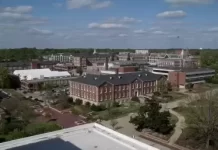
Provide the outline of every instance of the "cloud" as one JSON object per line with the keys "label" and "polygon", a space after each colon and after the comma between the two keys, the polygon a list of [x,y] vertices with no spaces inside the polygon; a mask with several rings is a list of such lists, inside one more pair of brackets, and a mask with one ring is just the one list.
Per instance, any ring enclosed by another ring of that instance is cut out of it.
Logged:
{"label": "cloud", "polygon": [[110,1],[101,1],[101,2],[97,0],[67,0],[67,7],[70,9],[76,9],[84,7],[89,7],[94,9],[98,9],[108,7],[113,3]]}
{"label": "cloud", "polygon": [[4,12],[19,13],[30,13],[32,10],[33,9],[32,6],[18,6],[16,7],[6,7],[1,10]]}
{"label": "cloud", "polygon": [[142,20],[140,20],[130,17],[125,17],[123,18],[119,21],[126,23],[133,23],[142,22]]}
{"label": "cloud", "polygon": [[35,35],[53,35],[54,33],[52,31],[48,30],[44,30],[35,28],[31,28],[31,30],[30,28],[28,32]]}
{"label": "cloud", "polygon": [[191,5],[196,4],[194,5],[203,4],[209,4],[214,2],[216,0],[166,0],[164,1],[174,6],[189,5]]}
{"label": "cloud", "polygon": [[160,31],[154,31],[151,33],[161,35],[165,35],[169,33],[161,31]]}
{"label": "cloud", "polygon": [[148,32],[146,31],[141,29],[139,30],[134,30],[133,32],[136,34],[144,34]]}
{"label": "cloud", "polygon": [[214,27],[209,29],[208,28],[208,32],[218,32],[218,27]]}
{"label": "cloud", "polygon": [[105,29],[116,29],[127,28],[127,26],[122,24],[117,23],[119,24],[115,23],[101,23],[103,24],[95,23],[90,23],[88,26],[88,28],[92,28]]}
{"label": "cloud", "polygon": [[7,7],[0,9],[0,23],[14,23],[31,24],[42,24],[46,22],[48,20],[41,18],[36,18],[31,15],[32,7],[33,6],[19,6],[15,7]]}
{"label": "cloud", "polygon": [[91,4],[91,8],[95,9],[99,9],[108,7],[113,3],[110,1],[106,1],[102,2],[96,3],[92,5]]}
{"label": "cloud", "polygon": [[7,20],[23,21],[26,21],[31,19],[33,17],[30,15],[25,14],[10,12],[1,12],[0,15],[0,20],[4,20],[2,19]]}
{"label": "cloud", "polygon": [[187,15],[186,12],[185,12],[181,10],[176,10],[178,11],[167,11],[157,14],[156,16],[160,18],[182,18],[186,16]]}
{"label": "cloud", "polygon": [[127,37],[129,35],[125,34],[120,34],[117,36],[122,37]]}

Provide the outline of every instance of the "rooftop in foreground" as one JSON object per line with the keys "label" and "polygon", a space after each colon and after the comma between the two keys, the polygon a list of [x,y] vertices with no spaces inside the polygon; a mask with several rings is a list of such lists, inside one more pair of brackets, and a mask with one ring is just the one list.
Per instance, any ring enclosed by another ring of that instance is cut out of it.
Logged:
{"label": "rooftop in foreground", "polygon": [[3,150],[51,150],[107,150],[160,150],[141,142],[121,134],[117,132],[95,123],[90,123],[92,124],[88,124],[70,128],[57,131],[20,139],[3,143],[0,144],[0,149]]}

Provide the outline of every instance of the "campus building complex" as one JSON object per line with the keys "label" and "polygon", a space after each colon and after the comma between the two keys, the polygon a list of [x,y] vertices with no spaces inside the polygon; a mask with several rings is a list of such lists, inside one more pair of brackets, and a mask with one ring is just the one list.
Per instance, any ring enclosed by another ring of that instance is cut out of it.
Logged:
{"label": "campus building complex", "polygon": [[69,80],[74,79],[67,71],[61,71],[63,72],[56,71],[52,71],[49,69],[32,69],[28,70],[17,70],[12,74],[19,76],[21,81],[21,87],[26,90],[38,90],[47,84],[55,86],[67,86],[69,82]]}
{"label": "campus building complex", "polygon": [[154,92],[157,91],[157,86],[158,82],[162,79],[166,79],[161,75],[156,75],[149,72],[136,72],[134,73],[119,74],[111,75],[93,75],[87,74],[87,75],[70,81],[70,96],[74,98],[77,98],[82,99],[84,103],[89,102],[97,105],[106,103],[106,104],[114,102],[114,101],[123,102],[130,100],[133,97],[146,95]]}
{"label": "campus building complex", "polygon": [[205,83],[205,79],[212,77],[215,75],[215,70],[206,68],[178,68],[166,67],[162,68],[154,67],[155,68],[151,68],[151,72],[155,74],[163,75],[167,77],[169,82],[175,87],[186,87],[184,86],[190,83],[191,84]]}

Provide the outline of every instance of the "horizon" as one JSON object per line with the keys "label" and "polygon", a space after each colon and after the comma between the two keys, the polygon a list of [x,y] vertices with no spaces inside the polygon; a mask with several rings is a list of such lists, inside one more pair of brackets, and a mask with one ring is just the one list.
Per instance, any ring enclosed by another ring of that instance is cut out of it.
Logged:
{"label": "horizon", "polygon": [[39,49],[51,48],[56,49],[77,49],[71,47],[78,47],[78,49],[87,49],[91,47],[94,49],[144,49],[143,47],[147,47],[146,49],[172,49],[172,47],[180,47],[184,49],[218,49],[218,22],[217,18],[218,10],[218,0],[166,0],[146,1],[108,0],[36,0],[21,0],[17,1],[11,0],[1,0],[0,17],[0,49],[8,48],[27,47],[35,47]]}

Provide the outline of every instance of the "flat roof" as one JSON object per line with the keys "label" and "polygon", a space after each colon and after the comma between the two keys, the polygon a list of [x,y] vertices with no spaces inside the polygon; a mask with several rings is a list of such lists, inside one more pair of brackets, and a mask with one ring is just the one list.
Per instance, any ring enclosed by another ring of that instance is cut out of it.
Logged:
{"label": "flat roof", "polygon": [[66,77],[70,77],[70,74],[66,71],[58,72],[60,71],[52,71],[48,68],[43,68],[45,69],[36,69],[20,70],[16,70],[12,73],[19,76],[21,80],[31,80],[36,79],[51,78]]}
{"label": "flat roof", "polygon": [[6,142],[0,144],[0,149],[3,150],[60,150],[160,150],[156,148],[141,142],[112,130],[101,125],[95,123],[91,123],[70,128],[43,134],[34,136]]}
{"label": "flat roof", "polygon": [[171,70],[185,72],[195,72],[208,71],[215,72],[215,70],[214,69],[206,68],[188,68],[174,67],[151,67],[154,69],[158,69],[165,70],[163,69],[167,70]]}

